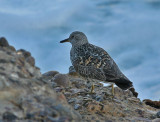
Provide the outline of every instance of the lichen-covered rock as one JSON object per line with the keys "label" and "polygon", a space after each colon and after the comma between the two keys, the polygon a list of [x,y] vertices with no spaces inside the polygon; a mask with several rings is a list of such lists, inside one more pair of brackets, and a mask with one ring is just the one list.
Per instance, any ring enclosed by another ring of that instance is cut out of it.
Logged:
{"label": "lichen-covered rock", "polygon": [[1,39],[0,44],[0,121],[8,122],[17,121],[15,122],[30,121],[43,121],[58,122],[81,121],[81,117],[79,113],[75,111],[74,110],[68,103],[66,98],[62,92],[57,93],[55,91],[49,82],[45,82],[40,72],[39,68],[35,67],[35,65],[34,58],[32,57],[30,52],[23,50],[22,49],[17,51],[9,48],[7,47],[10,47],[7,41],[8,40]]}
{"label": "lichen-covered rock", "polygon": [[[145,121],[151,122],[151,121],[156,119],[157,115],[158,109],[149,106],[145,104],[138,98],[137,97],[135,90],[128,90],[124,91],[121,89],[117,87],[115,87],[115,94],[113,98],[111,91],[111,87],[109,86],[104,87],[103,85],[95,80],[87,80],[79,76],[68,75],[70,82],[70,87],[66,88],[66,87],[59,89],[59,88],[54,87],[55,90],[60,89],[58,91],[59,92],[64,93],[69,104],[73,106],[73,108],[81,114],[83,122],[84,121],[95,121],[104,122],[108,121],[113,122],[122,122],[120,121],[129,122],[133,121],[138,122],[147,122]],[[94,93],[92,95],[90,92],[92,83],[94,83],[95,87]]]}

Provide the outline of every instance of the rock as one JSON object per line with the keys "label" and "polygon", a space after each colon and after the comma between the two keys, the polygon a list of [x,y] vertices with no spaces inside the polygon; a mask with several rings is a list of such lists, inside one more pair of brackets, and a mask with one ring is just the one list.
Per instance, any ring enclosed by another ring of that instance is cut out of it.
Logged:
{"label": "rock", "polygon": [[57,74],[59,74],[59,72],[57,71],[50,71],[43,74],[43,76],[45,76],[49,77],[49,76],[53,77]]}
{"label": "rock", "polygon": [[16,49],[12,46],[7,47],[12,51],[14,51],[15,53]]}
{"label": "rock", "polygon": [[77,110],[81,107],[79,104],[75,104],[74,109]]}
{"label": "rock", "polygon": [[[84,121],[98,121],[102,122],[107,120],[110,121],[118,121],[116,122],[123,121],[136,121],[146,121],[151,122],[151,121],[156,118],[154,117],[157,112],[157,109],[153,108],[152,107],[143,105],[143,104],[139,98],[136,98],[132,91],[128,90],[123,91],[123,90],[117,87],[115,87],[115,94],[113,98],[112,93],[112,92],[110,87],[104,87],[103,85],[99,85],[99,82],[95,80],[91,80],[89,81],[80,77],[76,77],[72,75],[68,75],[68,76],[70,80],[71,84],[69,88],[63,88],[62,93],[64,93],[69,104],[73,106],[73,108],[81,114],[83,122]],[[95,93],[94,94],[90,94],[90,87],[92,83],[94,83],[95,89]]]}
{"label": "rock", "polygon": [[56,84],[58,83],[53,82],[49,82],[53,80],[52,79],[55,75],[59,73],[60,72],[54,71],[49,71],[43,74],[42,75],[42,79],[44,82],[51,83],[51,84],[53,88],[58,85]]}
{"label": "rock", "polygon": [[4,112],[2,116],[3,120],[12,121],[18,118],[12,113],[10,112],[5,112],[5,114]]}
{"label": "rock", "polygon": [[31,53],[23,49],[19,49],[21,50],[17,50],[17,54],[19,54],[20,56],[20,54],[24,56],[26,58],[32,55],[31,54]]}
{"label": "rock", "polygon": [[95,100],[96,98],[96,101],[102,102],[103,100],[103,96],[102,95],[100,96],[96,96]]}
{"label": "rock", "polygon": [[26,60],[31,66],[35,66],[35,59],[34,58],[30,56],[31,57],[27,57]]}
{"label": "rock", "polygon": [[0,47],[9,47],[8,41],[3,37],[1,37],[0,40]]}
{"label": "rock", "polygon": [[143,100],[143,102],[147,105],[160,109],[160,101],[154,101],[147,99]]}
{"label": "rock", "polygon": [[160,122],[160,118],[155,118],[157,119],[152,120],[152,122]]}
{"label": "rock", "polygon": [[[66,98],[63,93],[59,93],[65,90],[64,89],[63,87],[58,94],[52,86],[51,79],[45,83],[43,77],[40,72],[40,69],[35,66],[35,62],[33,56],[32,58],[31,53],[22,49],[17,51],[17,52],[12,49],[4,47],[0,49],[0,121],[8,122],[17,121],[19,122],[24,121],[53,121],[57,122],[62,121],[81,121],[81,115],[72,108],[67,102]],[[65,80],[63,85],[66,86],[69,82],[66,75],[62,75],[62,77],[60,76],[61,77],[55,76],[61,80]],[[1,46],[7,46],[7,43],[1,43]]]}
{"label": "rock", "polygon": [[160,118],[160,111],[158,113],[157,111],[157,115],[156,113],[157,118]]}
{"label": "rock", "polygon": [[[68,122],[73,121],[84,122],[88,121],[99,122],[143,122],[143,121],[150,122],[152,121],[157,122],[159,121],[159,115],[160,111],[159,106],[159,101],[144,100],[146,101],[142,102],[138,97],[137,99],[138,94],[134,88],[125,91],[115,86],[115,94],[116,95],[112,96],[112,91],[110,87],[105,87],[99,83],[99,81],[92,79],[88,80],[78,75],[71,75],[72,73],[76,73],[72,66],[69,74],[61,74],[56,71],[50,71],[42,75],[39,68],[35,66],[35,61],[30,52],[26,51],[22,49],[17,51],[8,47],[4,47],[0,46],[0,121],[8,122],[13,121],[21,122],[22,121],[35,121]],[[92,83],[95,87],[94,94],[90,93]]]}
{"label": "rock", "polygon": [[137,93],[133,87],[129,89],[137,99],[138,96],[138,91]]}
{"label": "rock", "polygon": [[74,76],[78,76],[79,75],[76,71],[73,66],[70,66],[69,69],[69,74]]}
{"label": "rock", "polygon": [[54,82],[61,86],[65,87],[69,87],[70,83],[68,76],[64,74],[57,74],[52,78],[52,82]]}

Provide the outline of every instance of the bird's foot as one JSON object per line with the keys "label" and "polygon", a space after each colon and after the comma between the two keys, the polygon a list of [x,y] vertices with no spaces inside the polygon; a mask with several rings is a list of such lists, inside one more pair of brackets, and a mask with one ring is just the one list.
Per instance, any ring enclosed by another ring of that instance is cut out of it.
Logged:
{"label": "bird's foot", "polygon": [[94,84],[92,84],[90,94],[94,94],[95,93],[94,88],[95,88]]}

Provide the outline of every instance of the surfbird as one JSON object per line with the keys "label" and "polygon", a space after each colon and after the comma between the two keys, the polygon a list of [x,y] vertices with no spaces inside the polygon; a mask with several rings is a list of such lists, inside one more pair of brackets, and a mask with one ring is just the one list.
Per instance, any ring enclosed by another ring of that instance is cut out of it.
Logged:
{"label": "surfbird", "polygon": [[[111,82],[112,84],[112,93],[114,96],[114,83],[119,87],[124,90],[126,90],[131,87],[132,87],[132,82],[121,72],[119,68],[115,62],[105,50],[100,47],[94,45],[88,42],[88,40],[86,36],[83,32],[75,31],[70,34],[69,38],[68,38],[64,40],[60,41],[60,43],[69,42],[73,45],[72,46],[70,53],[70,57],[72,64],[77,72],[83,77],[88,78],[99,80],[105,82]],[[91,92],[93,92],[94,86],[93,84],[92,87]]]}

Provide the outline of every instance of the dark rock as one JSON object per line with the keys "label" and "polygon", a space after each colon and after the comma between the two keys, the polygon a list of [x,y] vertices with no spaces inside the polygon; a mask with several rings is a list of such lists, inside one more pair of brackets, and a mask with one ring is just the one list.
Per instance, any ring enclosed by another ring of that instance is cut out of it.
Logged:
{"label": "dark rock", "polygon": [[3,47],[9,47],[9,44],[7,40],[3,37],[1,37],[0,40],[0,46]]}
{"label": "dark rock", "polygon": [[157,118],[160,118],[160,111],[158,113],[157,111],[157,115],[156,113]]}
{"label": "dark rock", "polygon": [[129,89],[137,99],[138,96],[138,91],[137,93],[133,87]]}
{"label": "dark rock", "polygon": [[32,113],[27,113],[26,115],[26,119],[34,119],[35,117],[36,116]]}
{"label": "dark rock", "polygon": [[136,109],[135,112],[136,112],[142,117],[143,117],[144,111],[140,110],[141,109]]}
{"label": "dark rock", "polygon": [[4,112],[2,116],[3,120],[12,121],[18,118],[12,113],[10,112],[5,112],[5,114]]}
{"label": "dark rock", "polygon": [[143,102],[147,105],[151,106],[155,108],[160,109],[160,101],[154,101],[147,99],[143,100]]}
{"label": "dark rock", "polygon": [[4,59],[0,59],[0,63],[7,63],[8,61]]}
{"label": "dark rock", "polygon": [[60,116],[59,114],[56,110],[52,110],[52,112],[50,113],[52,117],[56,118]]}

